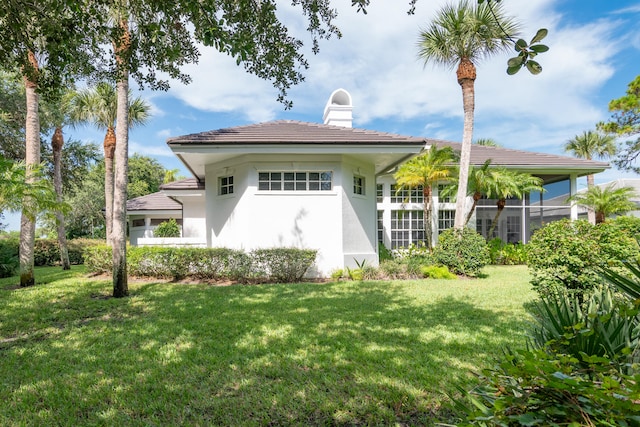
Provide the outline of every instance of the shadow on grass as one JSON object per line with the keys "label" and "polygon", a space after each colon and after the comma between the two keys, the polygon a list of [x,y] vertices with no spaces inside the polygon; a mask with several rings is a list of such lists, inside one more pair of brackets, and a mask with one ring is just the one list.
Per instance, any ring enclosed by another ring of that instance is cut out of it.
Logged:
{"label": "shadow on grass", "polygon": [[0,342],[1,374],[0,399],[7,403],[0,411],[0,424],[181,425],[430,425],[448,413],[440,407],[443,391],[453,391],[453,384],[469,380],[469,371],[487,362],[525,326],[520,316],[476,307],[472,302],[449,296],[431,300],[407,291],[400,282],[348,283],[216,287],[145,283],[132,287],[130,298],[108,300],[92,298],[106,283],[87,281],[70,291],[57,286],[14,304],[2,296],[1,318],[15,320],[1,324],[1,337],[25,334],[26,338]]}

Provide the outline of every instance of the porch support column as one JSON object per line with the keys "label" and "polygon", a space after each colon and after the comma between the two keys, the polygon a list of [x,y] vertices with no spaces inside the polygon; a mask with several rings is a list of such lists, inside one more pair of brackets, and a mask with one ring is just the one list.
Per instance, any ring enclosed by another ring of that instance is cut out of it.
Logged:
{"label": "porch support column", "polygon": [[[571,174],[569,178],[570,182],[570,197],[573,197],[577,192],[577,175],[575,174]],[[573,222],[574,221],[578,219],[578,205],[575,203],[573,203],[570,208],[570,218]]]}
{"label": "porch support column", "polygon": [[528,225],[527,216],[527,202],[529,195],[527,194],[522,197],[521,203],[521,215],[520,238],[520,242],[527,243],[528,239],[528,230],[527,223]]}

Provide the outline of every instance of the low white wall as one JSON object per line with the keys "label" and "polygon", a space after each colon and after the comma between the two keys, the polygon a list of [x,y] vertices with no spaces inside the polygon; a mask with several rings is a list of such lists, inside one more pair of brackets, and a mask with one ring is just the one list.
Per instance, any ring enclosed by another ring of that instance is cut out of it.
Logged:
{"label": "low white wall", "polygon": [[181,238],[138,238],[137,242],[137,246],[154,246],[177,247],[207,247],[206,239],[198,238]]}

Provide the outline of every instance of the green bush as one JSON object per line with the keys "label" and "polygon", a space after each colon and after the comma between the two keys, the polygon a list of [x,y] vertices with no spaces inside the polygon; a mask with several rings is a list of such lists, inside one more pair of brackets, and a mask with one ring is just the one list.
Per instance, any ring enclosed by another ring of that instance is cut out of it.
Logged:
{"label": "green bush", "polygon": [[445,266],[437,266],[432,265],[428,266],[423,266],[421,269],[422,276],[426,278],[441,279],[455,279],[458,277],[449,271],[449,269]]}
{"label": "green bush", "polygon": [[167,221],[165,221],[157,225],[153,232],[154,237],[163,238],[171,238],[180,237],[181,232],[180,231],[180,227],[174,218],[172,218]]}
{"label": "green bush", "polygon": [[388,249],[386,247],[383,243],[379,243],[378,246],[379,262],[380,262],[394,258],[392,252]]}
{"label": "green bush", "polygon": [[598,273],[602,267],[621,265],[621,260],[632,259],[638,257],[638,244],[632,236],[628,234],[621,222],[610,221],[594,226],[583,220],[574,221],[560,220],[551,223],[535,232],[527,247],[527,259],[531,274],[533,287],[542,295],[558,292],[564,289],[579,295],[589,291],[603,282]]}
{"label": "green bush", "polygon": [[280,282],[287,283],[298,282],[315,261],[317,253],[317,251],[313,250],[293,248],[270,248],[268,249],[256,249],[250,253],[255,268],[254,272],[259,277],[263,277]]}
{"label": "green bush", "polygon": [[479,376],[480,384],[468,393],[465,401],[456,400],[456,408],[464,417],[464,421],[456,425],[503,426],[631,426],[640,426],[640,374],[630,375],[621,373],[605,358],[582,354],[580,358],[537,349],[522,351],[506,351],[502,360],[495,368],[486,370]]}
{"label": "green bush", "polygon": [[526,246],[520,242],[516,243],[507,243],[496,237],[488,242],[490,264],[495,265],[517,265],[526,264],[527,255]]}
{"label": "green bush", "polygon": [[478,275],[483,267],[487,265],[489,261],[489,253],[485,239],[475,231],[465,227],[462,229],[457,229],[453,228],[445,230],[439,236],[438,243],[433,253],[433,259],[439,264],[446,266],[453,273],[472,277]]}
{"label": "green bush", "polygon": [[0,238],[0,278],[13,276],[19,268],[19,240],[16,238]]}
{"label": "green bush", "polygon": [[[242,251],[223,248],[183,248],[161,247],[128,247],[127,252],[128,273],[133,276],[162,278],[176,280],[191,277],[202,280],[237,280],[243,282],[253,279],[259,279],[283,282],[282,283],[299,281],[315,260],[317,251],[291,248],[259,249],[248,254]],[[88,247],[85,256],[85,265],[88,272],[96,274],[103,274],[112,272],[112,259],[111,250],[107,245]]]}
{"label": "green bush", "polygon": [[[87,272],[94,274],[110,274],[113,269],[112,249],[104,243],[97,245],[92,245],[85,248],[84,255],[84,264]],[[129,259],[127,263],[131,263]]]}
{"label": "green bush", "polygon": [[601,286],[593,291],[583,303],[577,296],[566,293],[550,294],[534,302],[530,309],[535,321],[531,336],[533,345],[539,348],[546,346],[556,353],[571,355],[577,359],[583,354],[607,358],[613,366],[619,366],[622,371],[632,363],[636,362],[634,353],[629,353],[624,350],[640,348],[640,318],[637,313],[640,301],[635,306],[630,302],[615,298],[614,291],[606,286]]}

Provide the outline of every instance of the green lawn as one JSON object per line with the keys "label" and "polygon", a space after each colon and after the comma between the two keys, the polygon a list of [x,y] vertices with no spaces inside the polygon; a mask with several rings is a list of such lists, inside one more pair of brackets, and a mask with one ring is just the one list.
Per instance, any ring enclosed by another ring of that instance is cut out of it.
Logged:
{"label": "green lawn", "polygon": [[16,288],[17,278],[0,279],[0,426],[53,425],[428,425],[447,418],[444,393],[473,378],[469,371],[488,366],[504,345],[523,346],[527,319],[522,304],[534,298],[525,267],[486,267],[487,278],[471,280],[439,280],[319,283],[286,285],[217,286],[165,283],[130,283],[130,298],[112,299],[110,282],[86,277],[81,266],[67,273],[57,268],[36,269],[38,285],[29,289]]}

